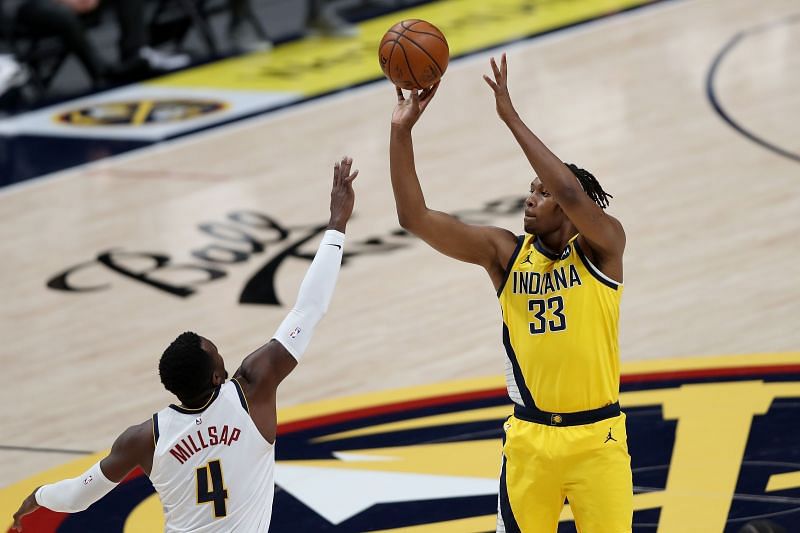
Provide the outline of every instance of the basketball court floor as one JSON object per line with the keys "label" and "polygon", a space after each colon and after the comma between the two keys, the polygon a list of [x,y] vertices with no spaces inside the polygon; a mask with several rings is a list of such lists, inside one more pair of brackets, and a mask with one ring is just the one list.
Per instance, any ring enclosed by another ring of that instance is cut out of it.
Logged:
{"label": "basketball court floor", "polygon": [[[359,170],[355,216],[348,228],[347,254],[332,305],[302,363],[281,387],[276,498],[272,531],[493,532],[502,421],[510,412],[504,393],[500,314],[489,279],[478,267],[451,261],[399,230],[389,181],[387,136],[396,93],[386,80],[367,84],[353,65],[354,88],[333,92],[321,73],[318,93],[279,95],[273,110],[114,157],[98,161],[0,190],[1,360],[6,378],[0,393],[0,528],[8,528],[18,503],[34,486],[84,471],[126,426],[141,422],[172,400],[158,381],[156,361],[176,334],[190,329],[214,340],[232,372],[249,352],[270,338],[295,296],[327,217],[330,169],[335,159],[348,153]],[[540,30],[485,39],[480,23],[515,25],[526,12],[568,17],[570,10],[614,2],[503,0],[478,12],[442,15],[435,3],[361,24],[364,48],[397,20],[416,17],[438,24],[464,56],[452,61],[434,101],[415,130],[416,163],[429,206],[461,215],[465,220],[523,231],[520,207],[532,175],[520,150],[495,115],[493,99],[482,78],[490,56],[508,52],[510,89],[519,112],[558,156],[590,169],[614,197],[608,210],[623,222],[628,236],[621,324],[622,406],[627,411],[635,490],[635,533],[735,533],[748,521],[768,518],[791,532],[800,531],[800,141],[800,4],[792,0],[671,0],[643,6],[618,1],[619,13],[529,38]],[[116,492],[79,516],[40,513],[35,531],[151,532],[162,527],[159,503],[142,473],[135,472]],[[252,56],[223,68],[235,75],[266,59]],[[177,92],[196,72],[151,85]],[[558,532],[575,531],[567,506]],[[347,54],[330,69],[348,76]],[[469,51],[464,43],[471,35],[483,50]],[[272,69],[289,64],[275,54]]]}

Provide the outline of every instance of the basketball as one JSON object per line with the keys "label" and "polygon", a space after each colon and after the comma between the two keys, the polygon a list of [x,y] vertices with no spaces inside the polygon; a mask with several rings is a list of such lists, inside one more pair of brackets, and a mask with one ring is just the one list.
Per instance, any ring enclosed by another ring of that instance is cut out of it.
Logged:
{"label": "basketball", "polygon": [[438,82],[446,70],[449,60],[449,47],[445,37],[440,30],[428,22],[416,19],[408,19],[400,22],[391,27],[382,38],[378,51],[381,68],[388,79],[397,86],[403,89],[425,89]]}

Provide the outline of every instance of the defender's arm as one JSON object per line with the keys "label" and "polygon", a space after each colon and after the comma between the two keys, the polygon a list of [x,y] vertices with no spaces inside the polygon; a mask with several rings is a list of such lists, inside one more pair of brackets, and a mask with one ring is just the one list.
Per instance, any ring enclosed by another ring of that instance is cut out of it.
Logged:
{"label": "defender's arm", "polygon": [[154,447],[152,428],[152,422],[149,420],[138,425],[130,427],[116,439],[108,456],[95,464],[80,476],[39,487],[28,496],[14,515],[13,529],[22,531],[21,519],[42,506],[58,512],[73,513],[83,511],[108,493],[136,467],[150,464]]}
{"label": "defender's arm", "polygon": [[277,423],[276,416],[276,393],[279,385],[295,367],[307,348],[316,326],[327,311],[332,297],[342,260],[346,226],[354,207],[354,192],[352,184],[359,171],[350,172],[352,159],[346,157],[334,166],[334,181],[331,194],[331,217],[328,227],[317,252],[301,284],[295,305],[283,321],[270,341],[246,357],[233,377],[243,384],[248,401],[252,404],[251,415],[265,438],[270,442],[275,441]]}

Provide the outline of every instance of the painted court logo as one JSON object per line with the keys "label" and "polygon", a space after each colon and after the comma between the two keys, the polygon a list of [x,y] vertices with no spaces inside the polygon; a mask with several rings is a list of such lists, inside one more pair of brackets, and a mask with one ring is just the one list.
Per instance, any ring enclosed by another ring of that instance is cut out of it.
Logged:
{"label": "painted court logo", "polygon": [[83,127],[100,126],[141,126],[180,122],[219,112],[227,108],[228,104],[222,101],[181,98],[182,99],[155,99],[122,101],[98,103],[83,107],[69,110],[56,116],[55,120],[60,123]]}
{"label": "painted court logo", "polygon": [[[393,401],[349,399],[342,409],[329,402],[300,407],[281,419],[276,469],[276,489],[271,532],[441,532],[494,531],[503,425],[511,410],[501,379],[494,378],[392,394]],[[746,522],[765,517],[793,532],[800,519],[800,403],[800,353],[707,359],[706,365],[677,360],[648,366],[645,372],[623,374],[620,402],[627,416],[627,429],[634,481],[634,532],[682,533],[689,531],[736,533]],[[70,516],[41,510],[31,516],[40,532],[101,531],[111,533],[127,531],[156,531],[163,527],[160,505],[147,478],[139,471],[87,511]],[[575,531],[569,508],[565,505],[559,532]],[[247,490],[226,479],[227,491]],[[607,438],[617,440],[610,430]]]}

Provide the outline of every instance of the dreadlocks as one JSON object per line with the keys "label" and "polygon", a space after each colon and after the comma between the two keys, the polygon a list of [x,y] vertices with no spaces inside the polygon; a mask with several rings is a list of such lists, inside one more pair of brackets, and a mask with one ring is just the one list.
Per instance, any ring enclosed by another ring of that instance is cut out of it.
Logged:
{"label": "dreadlocks", "polygon": [[577,178],[586,194],[598,205],[604,209],[609,205],[609,198],[613,198],[613,196],[604,191],[602,187],[594,176],[589,172],[569,162],[567,166]]}

